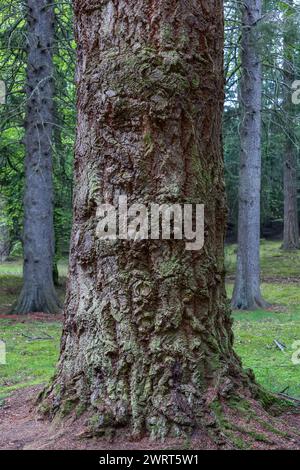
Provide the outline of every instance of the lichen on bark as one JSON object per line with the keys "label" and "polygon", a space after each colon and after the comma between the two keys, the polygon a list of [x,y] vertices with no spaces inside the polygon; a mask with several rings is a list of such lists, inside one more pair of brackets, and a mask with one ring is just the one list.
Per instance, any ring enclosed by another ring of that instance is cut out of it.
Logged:
{"label": "lichen on bark", "polygon": [[[233,350],[232,320],[224,286],[224,231],[227,211],[224,190],[221,132],[223,97],[223,23],[222,2],[153,0],[149,2],[138,0],[111,2],[88,0],[75,2],[76,30],[78,46],[78,119],[75,170],[76,183],[69,277],[60,360],[55,378],[43,394],[42,405],[53,416],[72,409],[85,409],[95,434],[126,427],[135,435],[149,434],[153,437],[177,436],[220,425],[213,410],[215,403],[232,396],[250,396],[257,392],[257,387],[251,375],[243,371],[239,360]],[[101,202],[116,204],[120,194],[127,194],[128,203],[205,203],[205,245],[200,252],[187,251],[183,240],[102,241],[96,238],[97,208]]]}

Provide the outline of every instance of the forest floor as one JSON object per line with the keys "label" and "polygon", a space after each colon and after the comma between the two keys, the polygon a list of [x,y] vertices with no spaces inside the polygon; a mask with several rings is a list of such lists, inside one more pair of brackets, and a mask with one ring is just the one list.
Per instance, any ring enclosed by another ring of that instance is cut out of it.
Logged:
{"label": "forest floor", "polygon": [[300,450],[300,435],[292,430],[300,430],[300,414],[287,412],[279,418],[268,417],[254,401],[252,409],[255,413],[255,420],[244,422],[236,412],[227,410],[226,417],[231,424],[231,430],[230,439],[226,439],[219,445],[205,433],[197,432],[192,438],[180,439],[166,439],[162,441],[155,441],[145,438],[137,440],[129,439],[126,430],[123,436],[116,438],[108,438],[86,437],[86,422],[80,418],[75,420],[71,418],[58,422],[51,422],[37,414],[35,405],[37,395],[42,390],[42,385],[19,390],[10,395],[0,408],[0,450],[96,450],[100,451],[125,450],[213,450],[221,449],[226,450],[236,449],[269,450],[281,449]]}
{"label": "forest floor", "polygon": [[[49,380],[53,373],[59,350],[59,340],[61,332],[61,317],[39,314],[22,317],[8,315],[9,310],[16,298],[21,287],[22,260],[12,260],[0,265],[0,339],[6,343],[6,365],[0,365],[0,437],[0,449],[9,448],[30,448],[34,446],[42,448],[79,448],[102,448],[92,440],[83,443],[77,438],[65,441],[57,438],[64,430],[53,429],[50,437],[49,425],[28,412],[34,396],[41,385]],[[296,351],[300,349],[300,325],[300,253],[286,253],[280,250],[280,243],[263,241],[261,246],[262,284],[263,295],[272,305],[269,309],[252,312],[233,312],[235,340],[235,349],[243,361],[244,367],[253,369],[258,382],[267,389],[277,393],[283,392],[300,400],[300,364],[295,363]],[[227,291],[230,296],[233,287],[236,245],[226,246]],[[61,278],[60,297],[64,297],[64,285],[68,263],[64,260],[58,264]],[[193,443],[192,448],[214,447],[203,436]],[[141,444],[123,443],[118,447],[110,446],[109,448],[141,448]],[[300,429],[300,417],[289,416],[285,419],[293,422]],[[25,434],[17,438],[14,431],[20,425]],[[145,442],[142,449],[163,448]],[[174,448],[174,442],[168,442],[165,448]],[[275,340],[283,345],[283,351],[275,344]],[[266,443],[262,442],[262,448],[271,448]],[[276,448],[281,447],[277,440]],[[297,445],[292,442],[291,447]]]}

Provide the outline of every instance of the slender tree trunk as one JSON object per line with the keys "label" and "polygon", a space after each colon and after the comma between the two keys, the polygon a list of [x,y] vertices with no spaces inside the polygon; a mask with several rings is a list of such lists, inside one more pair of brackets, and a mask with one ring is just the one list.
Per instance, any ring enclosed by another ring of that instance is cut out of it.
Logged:
{"label": "slender tree trunk", "polygon": [[59,310],[59,302],[54,288],[52,271],[53,271],[54,242],[53,219],[52,155],[53,113],[53,68],[52,53],[54,34],[54,8],[52,3],[47,0],[27,0],[28,42],[27,93],[27,103],[25,143],[26,153],[25,164],[24,233],[23,242],[24,248],[23,288],[14,309],[15,313],[24,314],[35,311],[54,313]]}
{"label": "slender tree trunk", "polygon": [[[221,0],[212,2],[201,0],[186,2],[171,0],[77,1],[75,2],[76,30],[78,45],[78,118],[75,166],[75,202],[69,277],[60,362],[53,382],[43,394],[42,407],[52,415],[87,410],[94,431],[101,432],[126,426],[134,435],[149,434],[154,437],[180,434],[186,431],[217,426],[218,416],[212,411],[221,399],[243,394],[250,387],[255,387],[233,351],[230,311],[225,292],[223,254],[226,213],[221,135],[223,96],[223,7]],[[104,202],[116,205],[120,194],[127,195],[129,203],[205,203],[205,244],[201,251],[187,251],[181,240],[105,241],[96,238],[97,206]]]}
{"label": "slender tree trunk", "polygon": [[240,95],[241,122],[240,129],[240,146],[239,204],[238,227],[238,250],[236,276],[232,302],[233,308],[251,310],[267,305],[261,296],[260,287],[260,201],[261,179],[261,106],[262,84],[261,63],[258,44],[259,38],[257,27],[258,23],[261,18],[261,0],[245,0],[241,5],[242,15],[241,66]]}
{"label": "slender tree trunk", "polygon": [[[285,250],[294,250],[300,248],[299,237],[298,207],[297,200],[297,149],[295,143],[296,137],[294,127],[294,106],[291,99],[292,91],[292,84],[296,78],[294,70],[294,64],[292,48],[294,41],[295,31],[295,27],[287,21],[284,36],[284,62],[283,66],[284,74],[284,101],[283,106],[285,122],[284,123],[286,132],[285,136],[284,159],[283,163],[284,167],[284,224],[283,243],[282,248]],[[293,6],[293,0],[288,0],[289,6]]]}

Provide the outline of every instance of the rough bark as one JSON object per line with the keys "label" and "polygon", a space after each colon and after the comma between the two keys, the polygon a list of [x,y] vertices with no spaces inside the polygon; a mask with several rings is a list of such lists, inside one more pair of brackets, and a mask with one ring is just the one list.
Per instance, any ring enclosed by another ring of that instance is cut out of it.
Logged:
{"label": "rough bark", "polygon": [[241,116],[240,135],[239,207],[238,216],[238,249],[236,275],[232,302],[233,308],[251,310],[266,306],[266,302],[262,298],[260,290],[260,202],[261,180],[261,106],[262,84],[261,61],[259,51],[259,38],[258,25],[261,18],[261,0],[246,0],[241,5],[242,25],[241,56],[240,103]]}
{"label": "rough bark", "polygon": [[[296,25],[291,24],[286,20],[286,29],[284,35],[284,61],[283,65],[284,91],[284,101],[283,105],[285,133],[285,143],[283,159],[284,201],[284,223],[283,242],[282,249],[287,250],[300,249],[299,236],[298,206],[297,201],[297,148],[295,142],[296,139],[294,125],[294,106],[291,99],[292,91],[292,84],[296,78],[295,73],[292,48],[295,37],[295,31]],[[288,0],[289,6],[293,6],[293,0]]]}
{"label": "rough bark", "polygon": [[52,155],[53,111],[53,69],[52,52],[54,36],[54,6],[49,0],[27,0],[27,14],[28,28],[27,37],[28,59],[26,92],[27,96],[27,106],[25,128],[25,183],[24,206],[24,229],[23,242],[24,252],[23,287],[19,298],[13,309],[15,313],[22,314],[37,311],[51,313],[57,312],[60,306],[54,287],[52,274],[53,268],[54,244],[53,217]]}
{"label": "rough bark", "polygon": [[[234,353],[230,309],[225,295],[223,250],[226,213],[221,136],[223,97],[223,19],[222,1],[128,0],[111,1],[89,0],[84,2],[76,0],[75,7],[78,54],[77,82],[78,90],[78,116],[75,173],[76,188],[69,275],[60,361],[55,378],[42,397],[42,409],[53,415],[64,415],[76,409],[77,415],[86,409],[95,433],[126,426],[135,435],[148,434],[156,438],[216,426],[217,418],[214,407],[221,397],[237,396],[248,393],[248,387],[255,387]],[[116,204],[119,194],[127,194],[128,203],[205,203],[205,244],[201,251],[186,251],[184,242],[179,240],[105,241],[96,238],[97,206],[103,202]]]}

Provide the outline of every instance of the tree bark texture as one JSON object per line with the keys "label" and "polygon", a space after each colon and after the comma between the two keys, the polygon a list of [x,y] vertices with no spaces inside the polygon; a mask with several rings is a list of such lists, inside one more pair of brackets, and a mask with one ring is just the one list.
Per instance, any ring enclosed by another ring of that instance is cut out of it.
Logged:
{"label": "tree bark texture", "polygon": [[[200,429],[217,421],[211,406],[222,396],[235,395],[249,380],[232,348],[231,313],[225,294],[223,249],[226,214],[221,136],[223,98],[223,6],[221,1],[127,0],[112,1],[76,0],[75,7],[78,54],[77,80],[78,92],[78,116],[75,173],[76,188],[69,277],[60,360],[55,378],[44,394],[43,407],[52,414],[89,410],[93,427],[99,431],[127,426],[134,435],[147,434],[156,437],[179,435],[185,430]],[[104,202],[117,205],[119,195],[127,195],[129,203],[205,203],[205,243],[202,251],[186,251],[184,242],[179,240],[105,241],[96,238],[97,206]]]}
{"label": "tree bark texture", "polygon": [[24,253],[23,286],[20,296],[14,308],[14,313],[23,314],[37,311],[49,313],[56,313],[59,309],[59,302],[54,288],[52,272],[53,268],[54,244],[53,215],[52,157],[53,111],[53,66],[52,53],[54,37],[54,5],[48,0],[27,0],[27,14],[28,28],[27,37],[28,59],[26,92],[27,96],[27,106],[25,128],[25,184],[24,207],[24,232],[23,239]]}

